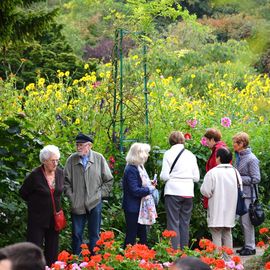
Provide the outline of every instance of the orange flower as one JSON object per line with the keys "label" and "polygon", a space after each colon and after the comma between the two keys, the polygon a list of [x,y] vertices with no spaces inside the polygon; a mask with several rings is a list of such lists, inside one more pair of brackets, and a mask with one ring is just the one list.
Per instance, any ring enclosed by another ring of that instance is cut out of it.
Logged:
{"label": "orange flower", "polygon": [[241,262],[241,258],[238,256],[233,256],[232,259],[236,264],[239,264]]}
{"label": "orange flower", "polygon": [[82,255],[85,256],[90,255],[90,251],[87,249],[83,249],[81,252]]}
{"label": "orange flower", "polygon": [[100,239],[104,241],[106,240],[110,240],[114,239],[114,233],[111,231],[104,231],[106,232],[102,232],[100,235]]}
{"label": "orange flower", "polygon": [[178,236],[176,235],[178,234],[174,231],[166,230],[162,232],[162,236],[166,238],[170,238]]}
{"label": "orange flower", "polygon": [[102,264],[100,269],[99,267],[98,269],[108,270],[112,270],[115,268],[105,265],[106,264]]}
{"label": "orange flower", "polygon": [[89,262],[90,261],[89,257],[83,257],[83,261],[85,262]]}
{"label": "orange flower", "polygon": [[212,253],[216,248],[215,244],[213,244],[210,240],[210,243],[206,246],[205,251],[206,249],[206,252]]}
{"label": "orange flower", "polygon": [[70,255],[67,251],[63,250],[63,251],[59,253],[58,258],[59,261],[67,262],[68,258],[69,260]]}
{"label": "orange flower", "polygon": [[87,269],[89,267],[90,268],[94,268],[96,266],[97,262],[93,260],[91,260],[88,262]]}
{"label": "orange flower", "polygon": [[101,239],[99,239],[96,243],[96,245],[100,246],[103,245],[104,241]]}
{"label": "orange flower", "polygon": [[61,266],[58,264],[52,264],[51,269],[57,270],[61,270],[60,269]]}
{"label": "orange flower", "polygon": [[116,255],[115,258],[117,261],[122,262],[124,259],[125,258],[121,255]]}
{"label": "orange flower", "polygon": [[231,248],[224,246],[220,249],[226,253],[226,254],[231,255],[233,254],[233,250]]}
{"label": "orange flower", "polygon": [[103,256],[103,257],[106,261],[111,255],[110,253],[105,253]]}
{"label": "orange flower", "polygon": [[166,247],[166,251],[169,255],[174,256],[178,251],[174,249],[171,247],[167,248]]}
{"label": "orange flower", "polygon": [[153,263],[149,262],[141,261],[139,265],[140,268],[148,270],[159,270],[164,269],[162,265],[157,263]]}
{"label": "orange flower", "polygon": [[91,258],[91,260],[97,263],[100,263],[102,261],[102,257],[99,253],[98,255],[93,255]]}
{"label": "orange flower", "polygon": [[264,241],[260,241],[257,243],[257,247],[264,247],[265,245]]}
{"label": "orange flower", "polygon": [[81,247],[83,249],[88,249],[88,248],[87,244],[81,244],[80,248]]}
{"label": "orange flower", "polygon": [[140,244],[136,244],[133,246],[130,245],[126,248],[125,253],[125,257],[126,257],[133,260],[134,259],[143,259],[146,261],[153,259],[154,259],[156,253],[155,251],[151,249],[151,250],[145,245]]}
{"label": "orange flower", "polygon": [[267,228],[261,228],[259,231],[260,234],[264,234],[269,232],[269,229]]}
{"label": "orange flower", "polygon": [[209,265],[210,265],[214,264],[215,260],[214,258],[204,257],[199,258],[202,259],[200,260]]}
{"label": "orange flower", "polygon": [[108,242],[104,242],[104,246],[107,248],[111,248],[114,242],[115,241],[110,241]]}
{"label": "orange flower", "polygon": [[264,267],[266,270],[269,270],[270,268],[270,262],[267,262]]}
{"label": "orange flower", "polygon": [[225,268],[225,264],[224,260],[220,259],[218,259],[215,261],[215,265],[217,268],[221,268],[221,269]]}
{"label": "orange flower", "polygon": [[199,247],[203,249],[210,245],[212,242],[209,240],[204,238],[200,240],[199,243]]}
{"label": "orange flower", "polygon": [[96,252],[100,251],[100,248],[96,246],[96,247],[93,248],[93,251]]}

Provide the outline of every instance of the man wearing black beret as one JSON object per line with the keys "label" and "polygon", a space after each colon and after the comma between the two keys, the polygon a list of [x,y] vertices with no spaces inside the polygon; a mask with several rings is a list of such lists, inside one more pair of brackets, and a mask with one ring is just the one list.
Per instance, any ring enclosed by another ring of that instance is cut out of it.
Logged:
{"label": "man wearing black beret", "polygon": [[70,199],[72,208],[72,245],[73,253],[79,255],[81,251],[81,246],[83,239],[83,233],[86,221],[88,222],[89,248],[92,253],[97,241],[99,237],[101,221],[102,197],[108,197],[112,187],[113,179],[110,169],[103,155],[92,150],[93,140],[91,136],[80,133],[75,137],[77,152],[72,154],[67,160],[64,171],[65,178],[64,191],[67,197]]}

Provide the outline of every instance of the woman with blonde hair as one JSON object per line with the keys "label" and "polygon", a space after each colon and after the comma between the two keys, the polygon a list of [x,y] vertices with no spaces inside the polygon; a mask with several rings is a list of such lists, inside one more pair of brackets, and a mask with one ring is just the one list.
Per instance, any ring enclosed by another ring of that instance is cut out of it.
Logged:
{"label": "woman with blonde hair", "polygon": [[[235,152],[236,158],[235,166],[239,172],[241,176],[243,183],[243,191],[245,195],[245,202],[248,209],[250,204],[254,199],[255,191],[258,187],[257,186],[261,179],[260,176],[259,160],[257,158],[252,152],[249,146],[249,135],[244,132],[238,132],[233,138],[233,147]],[[244,245],[241,249],[236,251],[242,256],[247,256],[256,254],[255,243],[255,232],[254,227],[251,223],[249,216],[249,213],[248,213],[240,217],[240,221],[244,235]],[[251,189],[253,189],[253,196],[251,195]]]}
{"label": "woman with blonde hair", "polygon": [[[124,245],[125,248],[128,244],[134,245],[138,236],[140,244],[147,244],[147,239],[146,222],[140,222],[141,219],[145,221],[145,215],[144,217],[140,215],[142,211],[141,206],[143,198],[148,198],[146,197],[154,192],[155,186],[151,184],[149,177],[144,167],[149,155],[150,149],[151,149],[149,144],[141,143],[134,143],[130,148],[128,154],[127,152],[126,161],[127,163],[124,171],[123,182],[123,199],[122,206],[124,210],[126,223],[126,235]],[[156,215],[156,211],[153,198],[150,195],[147,200],[151,202],[151,209],[149,209],[151,216],[148,216],[149,219],[154,219]]]}

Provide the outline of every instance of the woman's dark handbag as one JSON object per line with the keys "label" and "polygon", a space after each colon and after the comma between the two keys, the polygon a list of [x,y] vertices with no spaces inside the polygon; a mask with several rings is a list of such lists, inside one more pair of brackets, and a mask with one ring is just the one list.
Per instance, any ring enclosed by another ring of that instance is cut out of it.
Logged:
{"label": "woman's dark handbag", "polygon": [[235,172],[237,180],[238,195],[237,199],[236,214],[240,216],[245,215],[248,211],[248,210],[245,203],[245,197],[240,185],[239,179],[237,173],[235,169]]}
{"label": "woman's dark handbag", "polygon": [[[264,211],[262,206],[258,200],[258,195],[256,186],[255,185],[255,190],[256,198],[254,202],[251,202],[250,206],[249,207],[249,214],[250,220],[253,226],[257,226],[261,225],[264,221],[265,220],[265,216]],[[251,197],[253,200],[253,184],[251,184]]]}
{"label": "woman's dark handbag", "polygon": [[65,228],[67,223],[66,220],[63,210],[62,209],[58,212],[54,212],[55,229],[56,231],[60,231],[64,229]]}

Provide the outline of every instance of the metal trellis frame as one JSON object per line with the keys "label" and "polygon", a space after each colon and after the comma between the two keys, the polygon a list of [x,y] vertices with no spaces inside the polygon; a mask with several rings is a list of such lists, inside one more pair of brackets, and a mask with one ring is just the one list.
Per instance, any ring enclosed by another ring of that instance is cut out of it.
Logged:
{"label": "metal trellis frame", "polygon": [[[138,32],[130,32],[123,29],[117,29],[115,32],[115,42],[112,61],[113,67],[114,92],[113,119],[113,133],[112,137],[113,139],[113,143],[117,143],[116,134],[117,110],[117,94],[119,90],[120,121],[119,132],[119,149],[122,154],[124,152],[123,143],[125,141],[135,141],[133,140],[124,140],[124,131],[123,98],[124,100],[123,93],[123,41],[124,35],[130,34],[137,35],[141,35],[144,33]],[[146,129],[145,140],[148,141],[149,139],[149,121],[148,98],[148,92],[147,85],[148,81],[147,70],[147,47],[144,43],[143,48],[143,81],[144,89],[143,89],[145,105],[145,123]],[[118,71],[119,73],[119,83],[118,80]]]}

